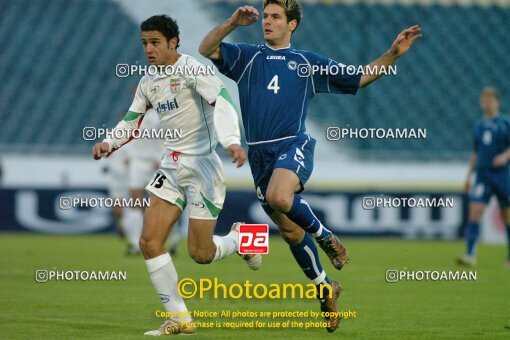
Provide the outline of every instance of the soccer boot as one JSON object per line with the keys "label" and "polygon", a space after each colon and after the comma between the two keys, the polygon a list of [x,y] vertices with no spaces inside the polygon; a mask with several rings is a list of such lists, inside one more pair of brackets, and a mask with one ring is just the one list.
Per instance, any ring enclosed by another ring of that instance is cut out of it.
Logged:
{"label": "soccer boot", "polygon": [[168,319],[158,328],[160,329],[145,332],[144,335],[154,336],[169,335],[192,335],[196,333],[196,328],[190,323],[184,323],[177,321],[173,319]]}
{"label": "soccer boot", "polygon": [[340,242],[336,236],[332,233],[331,235],[322,239],[317,241],[322,250],[326,253],[332,264],[336,269],[340,270],[347,264],[349,259],[346,249]]}
{"label": "soccer boot", "polygon": [[338,308],[337,301],[340,295],[342,288],[337,281],[331,280],[332,297],[327,296],[321,303],[321,312],[335,312],[335,315],[331,315],[325,318],[330,324],[326,328],[328,332],[334,332],[338,328],[340,321],[340,317],[338,314]]}
{"label": "soccer boot", "polygon": [[475,266],[476,264],[476,260],[473,256],[465,255],[464,255],[457,258],[457,264],[464,266],[471,267]]}

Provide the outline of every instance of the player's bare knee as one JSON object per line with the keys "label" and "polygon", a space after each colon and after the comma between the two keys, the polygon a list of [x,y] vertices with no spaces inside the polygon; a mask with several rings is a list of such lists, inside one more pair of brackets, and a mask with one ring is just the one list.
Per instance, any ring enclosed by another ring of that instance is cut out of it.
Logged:
{"label": "player's bare knee", "polygon": [[276,210],[280,212],[287,212],[291,209],[292,205],[292,195],[289,195],[285,193],[279,192],[277,190],[269,192],[268,192],[266,196],[266,200],[271,207]]}
{"label": "player's bare knee", "polygon": [[474,211],[470,210],[468,218],[469,222],[479,223],[482,215],[483,214],[476,210]]}
{"label": "player's bare knee", "polygon": [[214,253],[211,257],[211,254],[202,250],[198,249],[189,249],[189,254],[192,259],[198,264],[207,264],[211,263],[214,257]]}
{"label": "player's bare knee", "polygon": [[141,237],[139,240],[139,245],[140,249],[145,256],[149,258],[153,258],[161,254],[162,250],[162,245],[159,241],[155,240],[149,240],[145,238]]}

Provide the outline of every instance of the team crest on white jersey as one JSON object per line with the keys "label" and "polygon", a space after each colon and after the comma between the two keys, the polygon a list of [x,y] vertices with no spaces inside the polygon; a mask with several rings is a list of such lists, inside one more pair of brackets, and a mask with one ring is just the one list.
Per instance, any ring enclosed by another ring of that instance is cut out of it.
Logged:
{"label": "team crest on white jersey", "polygon": [[170,80],[170,84],[171,92],[174,93],[178,93],[181,89],[181,80],[179,79],[172,79]]}

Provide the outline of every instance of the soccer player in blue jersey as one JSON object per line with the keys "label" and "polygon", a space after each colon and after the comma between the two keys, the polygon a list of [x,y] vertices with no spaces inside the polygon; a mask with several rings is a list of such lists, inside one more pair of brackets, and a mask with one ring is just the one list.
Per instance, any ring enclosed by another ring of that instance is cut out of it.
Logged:
{"label": "soccer player in blue jersey", "polygon": [[[486,206],[492,195],[496,195],[501,209],[503,219],[506,225],[507,237],[509,241],[506,267],[510,267],[510,167],[509,163],[510,157],[510,119],[499,115],[500,97],[498,91],[491,87],[487,87],[482,90],[480,97],[480,105],[484,115],[476,123],[474,133],[474,148],[471,158],[465,189],[469,194],[469,214],[465,234],[467,247],[466,254],[458,258],[458,264],[472,266],[476,264],[476,246],[480,231],[479,223]],[[471,178],[474,171],[476,174],[474,184],[471,188]]]}
{"label": "soccer player in blue jersey", "polygon": [[[298,26],[302,16],[301,5],[295,0],[264,0],[262,27],[266,45],[232,44],[221,41],[237,27],[250,25],[258,20],[259,12],[252,6],[240,6],[227,21],[214,28],[203,40],[199,49],[200,53],[213,61],[222,73],[237,82],[239,89],[241,109],[249,150],[248,157],[258,196],[265,211],[278,226],[282,236],[289,245],[293,255],[308,278],[319,287],[325,283],[330,283],[333,291],[331,298],[320,298],[322,311],[337,311],[337,301],[341,288],[337,281],[330,281],[320,264],[317,249],[310,233],[328,256],[335,268],[340,270],[348,260],[347,252],[336,236],[319,221],[300,194],[312,171],[315,140],[306,134],[305,121],[309,101],[317,93],[355,94],[359,87],[364,87],[378,78],[381,74],[328,75],[311,72],[313,65],[325,67],[342,65],[317,53],[293,49],[290,45],[291,36]],[[413,42],[421,37],[420,27],[414,26],[401,32],[387,52],[370,64],[371,68],[389,66],[408,51]],[[327,330],[331,332],[338,328],[339,317],[328,318],[329,324]]]}

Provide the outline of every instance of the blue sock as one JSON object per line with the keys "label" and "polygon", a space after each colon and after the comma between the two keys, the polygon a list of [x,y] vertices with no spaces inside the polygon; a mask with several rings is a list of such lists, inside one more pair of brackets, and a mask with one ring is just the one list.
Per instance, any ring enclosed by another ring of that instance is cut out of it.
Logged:
{"label": "blue sock", "polygon": [[307,232],[312,234],[318,239],[322,239],[331,235],[331,231],[324,227],[314,214],[307,202],[299,195],[295,194],[294,197],[293,204],[289,212],[286,213],[286,216],[302,228]]}
{"label": "blue sock", "polygon": [[[317,296],[319,297],[321,286],[322,284],[331,283],[324,270],[323,269],[319,259],[317,248],[313,240],[307,232],[302,242],[298,245],[290,246],[290,249],[294,257],[307,277],[316,285],[318,294]],[[328,288],[323,288],[323,296],[328,296],[329,292]]]}
{"label": "blue sock", "polygon": [[479,223],[469,221],[467,225],[465,232],[466,241],[467,247],[467,255],[472,256],[473,256],[475,251],[476,245],[480,231]]}
{"label": "blue sock", "polygon": [[507,242],[508,249],[507,260],[510,260],[510,225],[506,225]]}

